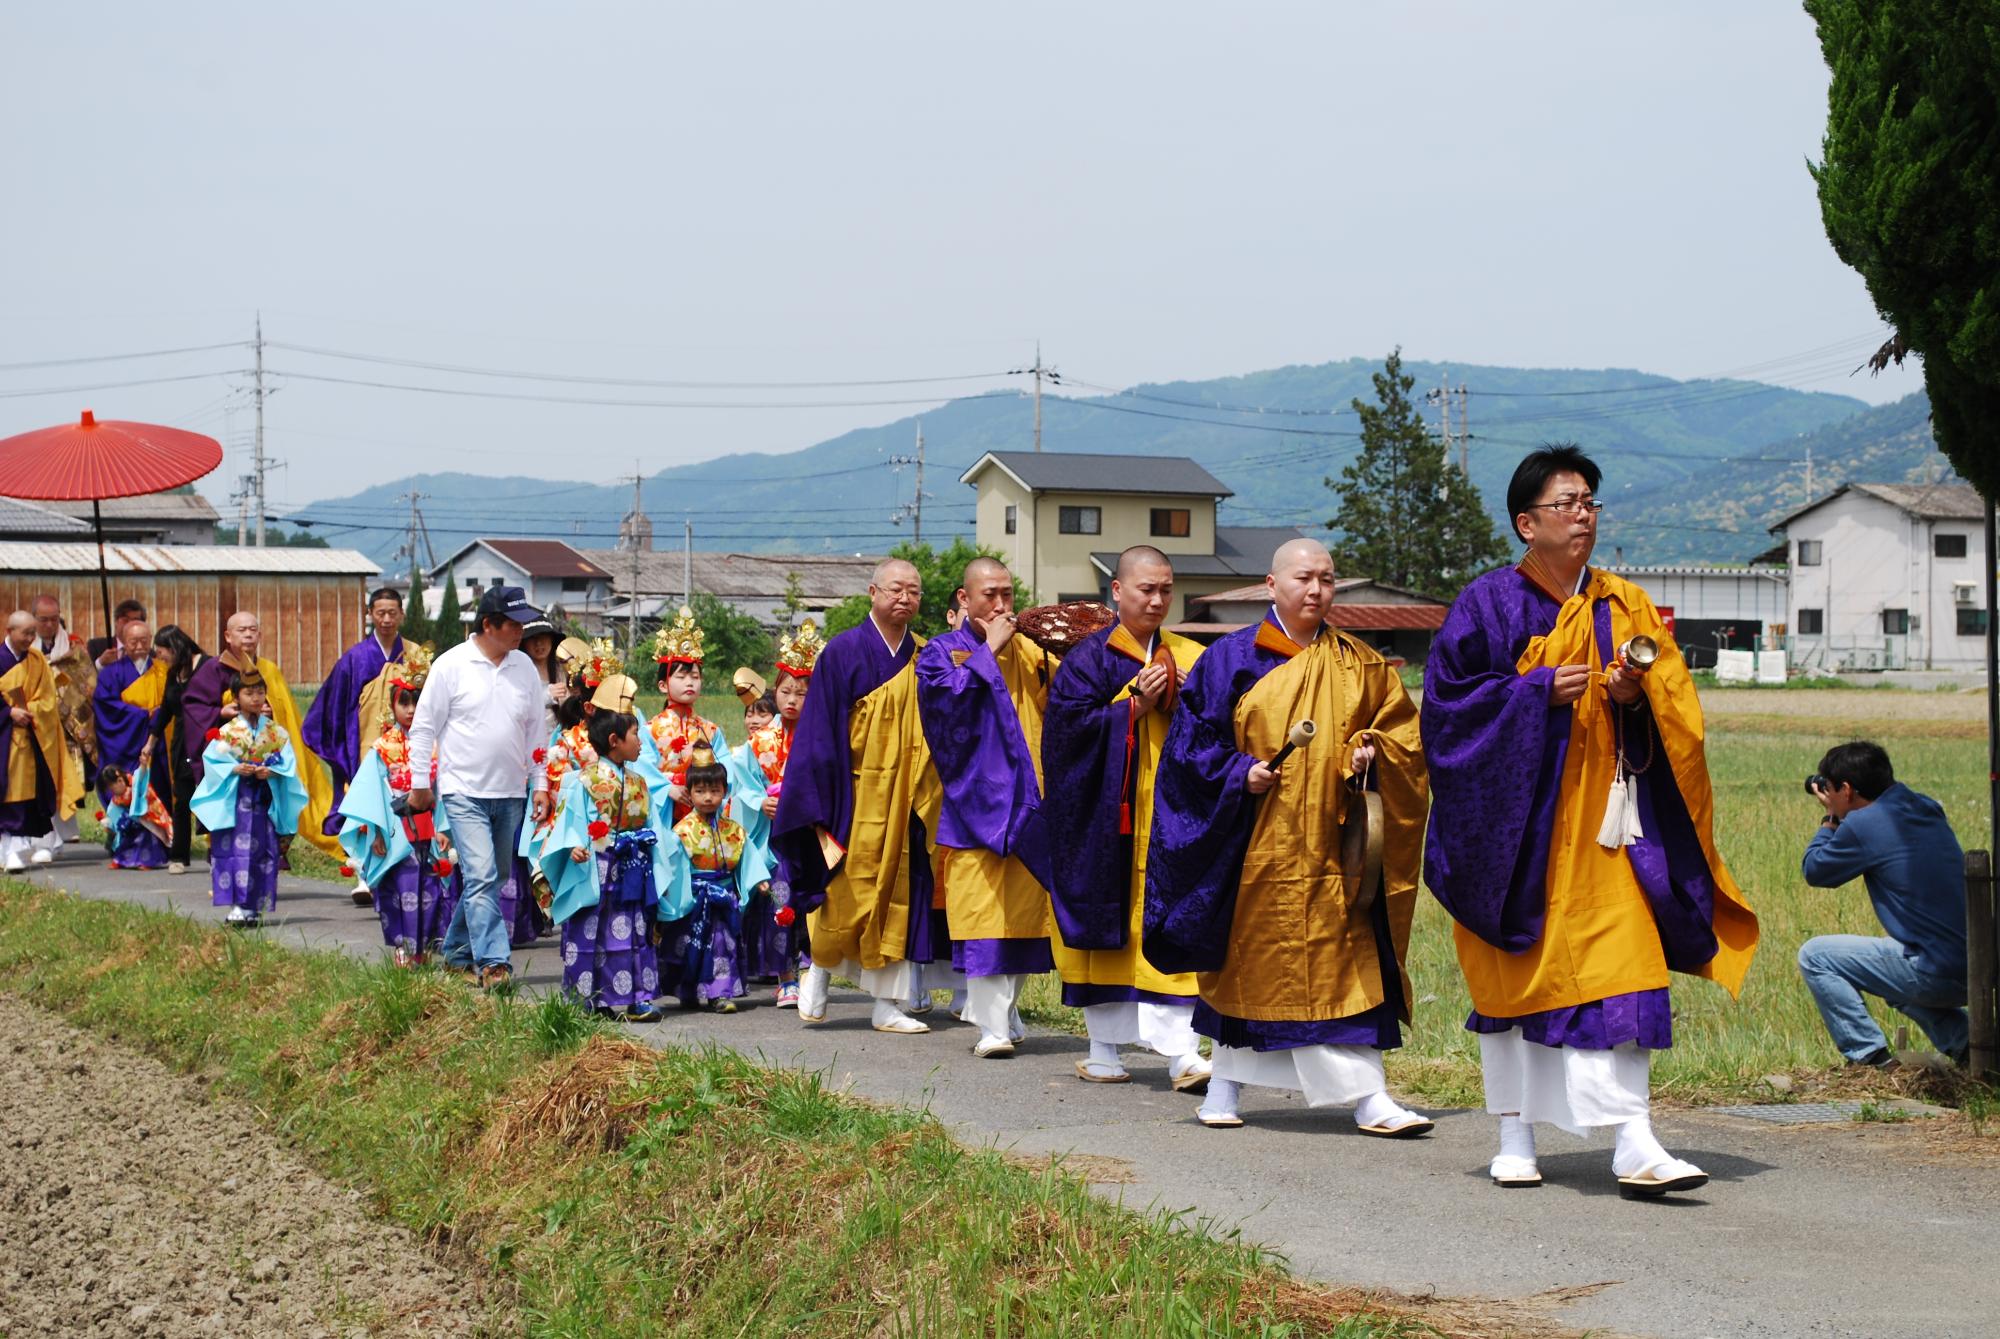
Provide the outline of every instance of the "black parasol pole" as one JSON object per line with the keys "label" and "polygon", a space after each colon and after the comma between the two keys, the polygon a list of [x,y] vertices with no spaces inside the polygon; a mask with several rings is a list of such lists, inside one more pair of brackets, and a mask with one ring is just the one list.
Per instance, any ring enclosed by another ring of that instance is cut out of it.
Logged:
{"label": "black parasol pole", "polygon": [[100,500],[92,498],[93,518],[98,551],[101,605],[102,613],[106,620],[107,634],[115,648],[117,641],[116,630],[113,625],[112,612],[108,589],[108,571],[105,550]]}

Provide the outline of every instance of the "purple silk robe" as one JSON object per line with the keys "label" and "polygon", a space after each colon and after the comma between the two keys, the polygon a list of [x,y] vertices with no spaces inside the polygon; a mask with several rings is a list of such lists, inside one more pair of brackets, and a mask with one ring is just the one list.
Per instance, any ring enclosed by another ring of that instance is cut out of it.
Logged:
{"label": "purple silk robe", "polygon": [[233,670],[220,654],[204,660],[190,677],[183,698],[183,746],[189,761],[194,781],[197,786],[204,773],[203,754],[207,746],[209,732],[220,727],[222,700]]}
{"label": "purple silk robe", "polygon": [[[10,803],[0,802],[0,834],[24,837],[41,837],[52,831],[57,798],[53,775],[37,744],[31,727],[23,727],[17,732],[8,703],[0,702],[0,797],[5,793],[5,769],[16,741],[35,750],[36,792],[33,798]],[[10,671],[21,661],[4,640],[0,638],[0,676]]]}
{"label": "purple silk robe", "polygon": [[[1519,953],[1540,940],[1545,921],[1547,868],[1574,708],[1547,703],[1553,669],[1538,668],[1521,675],[1515,668],[1530,639],[1552,632],[1562,606],[1514,568],[1475,579],[1455,600],[1428,657],[1420,719],[1434,802],[1426,843],[1425,884],[1462,926],[1496,948]],[[1662,763],[1635,777],[1644,838],[1626,849],[1660,927],[1669,966],[1685,971],[1707,961],[1717,949],[1712,927],[1715,891],[1689,813],[1669,767]],[[1606,1049],[1629,1041],[1657,1050],[1672,1044],[1669,991],[1659,988],[1501,1020],[1472,1012],[1467,1028],[1494,1034],[1518,1026],[1529,1041],[1581,1049]],[[1599,666],[1612,656],[1609,604],[1599,601],[1594,620]],[[1657,732],[1650,709],[1640,706],[1629,729]]]}
{"label": "purple silk robe", "polygon": [[[1244,788],[1254,758],[1237,751],[1234,717],[1237,702],[1264,676],[1287,662],[1286,657],[1258,645],[1256,624],[1221,637],[1199,657],[1183,685],[1156,775],[1141,949],[1150,963],[1162,972],[1218,971],[1223,965],[1237,901],[1242,866],[1256,817],[1258,799]],[[1314,1045],[1363,1045],[1385,1049],[1400,1045],[1401,978],[1382,898],[1373,903],[1372,919],[1385,996],[1383,1003],[1349,1017],[1312,1020],[1246,1020],[1221,1014],[1198,1000],[1193,1027],[1220,1044],[1263,1051]]]}
{"label": "purple silk robe", "polygon": [[1122,819],[1132,798],[1138,770],[1126,747],[1132,720],[1132,701],[1113,701],[1139,673],[1141,664],[1108,646],[1115,624],[1087,638],[1065,655],[1052,682],[1042,738],[1042,759],[1046,790],[1041,809],[1049,831],[1063,834],[1065,840],[1052,844],[1048,881],[1055,920],[1067,947],[1107,951],[1124,947],[1128,932],[1133,838]]}
{"label": "purple silk robe", "polygon": [[330,766],[333,785],[333,804],[323,826],[327,835],[338,835],[342,822],[338,804],[359,766],[361,734],[359,710],[362,693],[390,663],[399,661],[405,650],[400,635],[394,641],[391,655],[385,656],[376,637],[371,634],[342,654],[321,686],[300,723],[304,744]]}
{"label": "purple silk robe", "polygon": [[93,697],[98,766],[116,765],[129,773],[136,767],[141,753],[151,733],[151,713],[124,701],[122,695],[144,672],[146,665],[136,665],[128,658],[121,657],[110,666],[99,670]]}
{"label": "purple silk robe", "polygon": [[916,668],[920,716],[943,791],[936,844],[965,850],[981,848],[1019,859],[1045,888],[1048,883],[1048,849],[1035,766],[1014,704],[998,664],[981,637],[964,627],[933,639],[918,653]]}

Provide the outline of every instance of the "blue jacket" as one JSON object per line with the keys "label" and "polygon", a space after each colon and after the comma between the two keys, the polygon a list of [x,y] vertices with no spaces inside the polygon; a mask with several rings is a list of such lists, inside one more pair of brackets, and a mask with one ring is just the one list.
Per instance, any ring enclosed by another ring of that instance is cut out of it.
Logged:
{"label": "blue jacket", "polygon": [[1965,980],[1967,942],[1963,852],[1939,803],[1896,782],[1871,804],[1850,814],[1836,827],[1822,825],[1805,851],[1802,874],[1809,885],[1833,889],[1857,877],[1863,878],[1877,917],[1920,972],[1953,981]]}

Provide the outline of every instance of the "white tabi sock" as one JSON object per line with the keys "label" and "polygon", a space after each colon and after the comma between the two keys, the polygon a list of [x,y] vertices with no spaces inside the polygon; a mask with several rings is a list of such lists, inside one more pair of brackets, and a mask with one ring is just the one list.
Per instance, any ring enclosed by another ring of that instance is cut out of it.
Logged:
{"label": "white tabi sock", "polygon": [[1501,1115],[1499,1128],[1500,1152],[1503,1157],[1519,1158],[1533,1164],[1536,1160],[1537,1155],[1533,1126],[1516,1115]]}
{"label": "white tabi sock", "polygon": [[1089,1045],[1089,1064],[1103,1066],[1108,1069],[1122,1069],[1118,1046],[1111,1043],[1092,1041]]}
{"label": "white tabi sock", "polygon": [[1402,1122],[1423,1119],[1401,1107],[1383,1091],[1379,1090],[1362,1098],[1353,1109],[1357,1125],[1377,1127],[1393,1127]]}
{"label": "white tabi sock", "polygon": [[1627,1121],[1617,1127],[1613,1164],[1614,1173],[1621,1177],[1636,1176],[1650,1168],[1673,1160],[1652,1132],[1649,1117],[1641,1116]]}
{"label": "white tabi sock", "polygon": [[1211,1077],[1205,1099],[1199,1109],[1199,1114],[1211,1117],[1237,1115],[1240,1092],[1240,1086],[1236,1081]]}
{"label": "white tabi sock", "polygon": [[1210,1072],[1210,1062],[1197,1051],[1170,1057],[1169,1076],[1173,1079],[1179,1079],[1191,1072]]}

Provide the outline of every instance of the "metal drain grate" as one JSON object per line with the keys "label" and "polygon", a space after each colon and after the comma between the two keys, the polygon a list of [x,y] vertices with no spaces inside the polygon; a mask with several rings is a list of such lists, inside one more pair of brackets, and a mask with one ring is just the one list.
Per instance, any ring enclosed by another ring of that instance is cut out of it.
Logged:
{"label": "metal drain grate", "polygon": [[1863,1104],[1857,1101],[1718,1106],[1705,1109],[1714,1114],[1720,1114],[1779,1124],[1841,1123],[1852,1121],[1860,1114]]}

